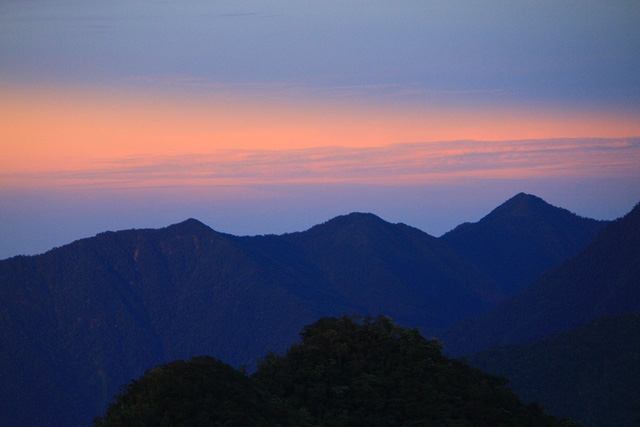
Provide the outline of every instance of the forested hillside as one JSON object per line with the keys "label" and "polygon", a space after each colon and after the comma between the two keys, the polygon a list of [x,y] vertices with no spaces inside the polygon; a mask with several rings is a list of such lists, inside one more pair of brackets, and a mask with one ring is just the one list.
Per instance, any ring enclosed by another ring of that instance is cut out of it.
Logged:
{"label": "forested hillside", "polygon": [[640,311],[640,203],[633,210],[623,217],[609,224],[579,253],[541,276],[516,295],[506,300],[477,319],[463,321],[449,329],[441,336],[448,351],[454,355],[468,354],[496,344],[510,344],[531,342],[556,333],[573,328],[606,315]]}
{"label": "forested hillside", "polygon": [[[293,341],[301,327],[325,315],[361,312],[368,314],[389,313],[403,322],[423,328],[442,327],[468,313],[479,314],[491,305],[481,272],[442,242],[416,229],[388,223],[372,215],[355,214],[335,219],[345,226],[332,230],[332,220],[324,225],[323,240],[317,236],[318,229],[293,235],[244,238],[218,233],[194,219],[159,230],[134,230],[104,233],[33,257],[18,257],[0,262],[2,312],[0,368],[2,394],[10,402],[0,409],[1,417],[25,425],[78,425],[96,415],[122,384],[139,375],[152,365],[207,353],[235,366],[254,365],[259,355],[271,350],[280,351]],[[30,386],[40,378],[47,378],[35,395]]]}
{"label": "forested hillside", "polygon": [[504,380],[487,375],[458,361],[443,356],[439,342],[423,338],[417,330],[399,327],[386,317],[360,319],[344,316],[340,318],[324,318],[304,328],[301,342],[295,344],[283,355],[268,354],[251,377],[247,377],[215,358],[199,357],[186,362],[178,361],[149,370],[141,379],[133,382],[110,406],[104,417],[96,421],[96,427],[131,425],[141,426],[174,425],[204,426],[217,425],[241,426],[250,425],[275,426],[335,426],[466,425],[493,427],[497,425],[510,426],[568,426],[576,425],[567,419],[559,420],[543,413],[538,405],[524,405],[506,388]]}
{"label": "forested hillside", "polygon": [[542,272],[579,252],[587,243],[593,239],[607,222],[579,217],[565,209],[552,206],[536,196],[520,193],[507,201],[476,223],[464,223],[441,237],[501,285],[500,294],[503,297],[511,296],[535,279]]}
{"label": "forested hillside", "polygon": [[[193,219],[158,230],[132,230],[102,233],[35,256],[0,260],[0,396],[6,404],[0,406],[0,422],[24,425],[84,425],[104,408],[120,386],[156,364],[208,354],[236,367],[246,364],[253,369],[259,356],[269,351],[283,351],[295,338],[302,327],[322,317],[354,313],[389,315],[399,324],[417,328],[428,337],[466,316],[478,316],[499,302],[505,285],[445,241],[403,224],[391,224],[371,214],[355,213],[338,217],[303,232],[280,235],[241,237],[220,233]],[[525,203],[512,215],[520,215],[537,204]],[[508,220],[510,209],[505,209],[504,224],[520,224]],[[564,238],[551,229],[552,241]],[[544,222],[544,215],[525,214]],[[495,263],[502,263],[500,252],[495,252]],[[542,211],[557,212],[551,206]]]}

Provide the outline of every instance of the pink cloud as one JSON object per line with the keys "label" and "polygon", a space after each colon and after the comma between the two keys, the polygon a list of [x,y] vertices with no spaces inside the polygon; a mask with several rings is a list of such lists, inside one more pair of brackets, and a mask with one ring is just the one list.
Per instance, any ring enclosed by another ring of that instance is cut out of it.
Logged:
{"label": "pink cloud", "polygon": [[536,177],[545,178],[576,176],[585,177],[618,177],[636,174],[640,163],[640,138],[610,139],[555,139],[500,141],[462,141],[411,143],[364,148],[326,147],[272,150],[256,149],[217,150],[212,153],[137,156],[97,160],[80,169],[30,173],[6,174],[0,177],[4,187],[21,186],[49,187],[62,185],[112,187],[205,186],[233,186],[275,184],[327,183],[415,185],[478,178],[512,179]]}

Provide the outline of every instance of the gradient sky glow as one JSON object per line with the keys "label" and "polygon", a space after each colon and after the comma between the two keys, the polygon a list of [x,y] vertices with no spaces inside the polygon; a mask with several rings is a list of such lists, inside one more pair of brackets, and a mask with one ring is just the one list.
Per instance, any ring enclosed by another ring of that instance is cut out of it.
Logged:
{"label": "gradient sky glow", "polygon": [[6,0],[0,8],[0,257],[37,253],[109,229],[164,226],[194,216],[219,231],[240,234],[278,233],[301,230],[348,211],[371,211],[392,222],[404,222],[438,236],[463,221],[475,221],[515,193],[525,191],[584,216],[612,219],[629,211],[640,198],[640,8],[632,1],[509,2],[505,1],[300,2],[276,1],[82,1]]}

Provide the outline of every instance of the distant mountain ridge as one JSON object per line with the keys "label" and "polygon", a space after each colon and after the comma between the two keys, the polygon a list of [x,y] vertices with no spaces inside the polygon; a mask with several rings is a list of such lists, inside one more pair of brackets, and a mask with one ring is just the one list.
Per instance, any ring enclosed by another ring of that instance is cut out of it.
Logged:
{"label": "distant mountain ridge", "polygon": [[510,378],[512,390],[524,401],[540,401],[550,413],[570,417],[588,427],[610,427],[634,424],[640,415],[640,395],[637,388],[640,383],[640,278],[640,203],[626,215],[606,225],[594,239],[577,254],[549,270],[519,292],[476,319],[466,319],[450,327],[440,335],[447,352],[454,356],[466,355],[469,363],[492,374]]}
{"label": "distant mountain ridge", "polygon": [[474,263],[496,281],[501,284],[500,295],[505,298],[514,294],[537,277],[543,271],[574,255],[593,239],[607,222],[579,217],[565,209],[552,206],[536,196],[520,193],[498,207],[475,224],[465,223],[445,234],[441,238]]}
{"label": "distant mountain ridge", "polygon": [[[492,290],[495,286],[485,274],[463,258],[444,242],[417,229],[403,224],[391,224],[372,214],[354,213],[332,219],[305,232],[284,235],[283,239],[291,242],[316,265],[325,285],[336,291],[340,297],[369,311],[373,309],[386,313],[400,322],[421,327],[440,327],[449,323],[454,319],[466,316],[469,311],[483,311],[493,303]],[[348,285],[355,282],[358,286]]]}
{"label": "distant mountain ridge", "polygon": [[[119,386],[159,363],[209,353],[236,366],[254,363],[258,356],[270,350],[281,351],[294,341],[301,327],[323,316],[361,312],[367,314],[389,313],[415,326],[442,326],[467,312],[479,314],[491,305],[469,284],[479,271],[452,251],[439,252],[446,244],[416,229],[392,225],[372,216],[355,216],[344,217],[350,227],[320,233],[327,239],[327,251],[317,233],[245,238],[219,233],[193,219],[158,230],[132,230],[102,233],[33,257],[16,257],[0,262],[0,301],[2,306],[0,366],[1,396],[9,403],[0,409],[0,417],[20,425],[83,425],[104,408]],[[408,253],[438,253],[444,267]],[[445,300],[437,294],[444,289],[454,290]],[[42,384],[39,393],[33,396],[31,384]],[[378,234],[385,235],[385,241],[373,242]],[[335,261],[336,253],[344,262]],[[384,255],[376,256],[384,246]]]}
{"label": "distant mountain ridge", "polygon": [[504,301],[477,319],[464,320],[448,329],[442,337],[451,355],[465,355],[492,345],[526,343],[573,328],[602,316],[640,311],[640,203],[626,215],[607,225],[581,252],[545,273],[520,292]]}
{"label": "distant mountain ridge", "polygon": [[[156,364],[207,353],[235,366],[254,363],[256,357],[270,350],[279,351],[293,343],[301,327],[323,317],[353,313],[389,315],[399,324],[420,328],[426,334],[443,328],[467,316],[478,316],[499,301],[505,286],[447,242],[404,224],[391,224],[372,214],[355,213],[334,218],[303,232],[280,235],[241,237],[220,233],[194,219],[160,229],[131,230],[102,233],[32,257],[15,257],[0,262],[0,397],[8,404],[0,407],[0,426],[8,420],[21,425],[82,425],[101,411],[120,386]],[[493,224],[509,223],[509,214]],[[584,234],[592,233],[591,225],[584,227]],[[558,239],[552,227],[550,240]],[[33,384],[39,384],[38,393],[33,393]],[[578,230],[583,222],[576,220]]]}

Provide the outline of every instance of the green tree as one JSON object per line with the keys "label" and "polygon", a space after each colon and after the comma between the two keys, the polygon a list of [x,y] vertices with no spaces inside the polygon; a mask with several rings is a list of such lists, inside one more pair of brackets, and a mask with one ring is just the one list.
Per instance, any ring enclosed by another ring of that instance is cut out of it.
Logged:
{"label": "green tree", "polygon": [[417,330],[396,326],[388,317],[366,318],[345,316],[338,318],[325,318],[303,329],[301,342],[292,346],[284,356],[270,354],[262,361],[253,377],[263,383],[267,390],[281,399],[311,415],[318,425],[357,425],[390,426],[401,425],[546,426],[561,425],[559,421],[546,415],[541,410],[528,408],[506,388],[506,380],[488,375],[457,360],[449,359],[441,353],[442,345],[436,340],[426,340]]}
{"label": "green tree", "polygon": [[506,388],[504,379],[488,375],[457,360],[448,358],[441,353],[442,345],[436,340],[426,340],[417,330],[397,326],[387,317],[344,316],[339,318],[324,318],[304,329],[301,334],[301,341],[290,348],[285,355],[268,354],[259,364],[257,371],[249,376],[212,357],[196,357],[186,362],[177,361],[148,370],[139,380],[133,381],[117,396],[103,417],[95,420],[95,427],[118,426],[343,426],[503,426],[568,427],[576,425],[568,420],[558,420],[545,414],[540,405],[525,405]]}
{"label": "green tree", "polygon": [[95,427],[128,426],[186,426],[190,427],[207,426],[270,426],[299,424],[292,411],[282,405],[278,405],[247,376],[215,358],[203,356],[193,358],[188,361],[175,361],[149,370],[138,380],[132,381],[110,406],[104,416],[94,421]]}

